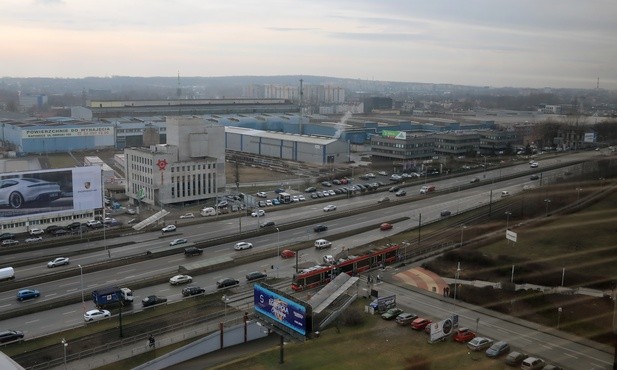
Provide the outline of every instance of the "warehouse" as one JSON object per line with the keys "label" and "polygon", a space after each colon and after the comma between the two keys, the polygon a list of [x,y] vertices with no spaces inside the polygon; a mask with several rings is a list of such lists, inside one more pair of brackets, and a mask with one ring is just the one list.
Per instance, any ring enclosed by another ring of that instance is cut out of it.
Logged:
{"label": "warehouse", "polygon": [[287,160],[302,162],[322,166],[328,164],[335,164],[349,162],[349,144],[332,138],[264,131],[238,127],[225,127],[225,146],[227,150]]}

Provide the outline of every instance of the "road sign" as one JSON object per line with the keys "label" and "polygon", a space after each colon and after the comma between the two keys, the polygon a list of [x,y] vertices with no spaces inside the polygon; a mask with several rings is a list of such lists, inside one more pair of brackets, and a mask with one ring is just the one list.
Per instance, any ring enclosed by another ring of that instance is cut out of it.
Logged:
{"label": "road sign", "polygon": [[516,242],[517,240],[517,233],[509,230],[507,230],[506,233],[506,239],[511,241]]}

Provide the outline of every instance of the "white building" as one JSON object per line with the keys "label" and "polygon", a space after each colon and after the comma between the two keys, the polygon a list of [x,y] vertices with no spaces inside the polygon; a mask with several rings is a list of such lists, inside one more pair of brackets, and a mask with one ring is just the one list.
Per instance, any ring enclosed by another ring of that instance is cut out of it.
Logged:
{"label": "white building", "polygon": [[225,192],[225,128],[219,125],[205,124],[201,118],[179,117],[167,117],[167,144],[152,145],[148,148],[125,148],[126,166],[127,196],[136,202],[140,201],[152,205],[161,205],[208,199],[221,195]]}

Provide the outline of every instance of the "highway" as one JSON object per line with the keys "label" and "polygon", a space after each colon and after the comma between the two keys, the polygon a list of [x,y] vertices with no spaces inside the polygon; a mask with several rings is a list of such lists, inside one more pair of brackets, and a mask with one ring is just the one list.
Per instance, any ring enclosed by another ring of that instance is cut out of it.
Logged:
{"label": "highway", "polygon": [[[108,240],[69,245],[48,250],[11,254],[3,257],[3,265],[10,266],[12,261],[39,256],[52,257],[71,255],[71,265],[48,270],[45,263],[16,268],[16,280],[62,269],[78,269],[77,264],[87,265],[125,256],[145,253],[150,248],[165,248],[173,238],[186,237],[191,243],[258,228],[259,222],[274,221],[280,226],[291,220],[314,218],[316,225],[324,214],[323,207],[327,204],[336,204],[338,209],[332,214],[367,206],[374,206],[374,210],[322,222],[328,225],[329,230],[318,234],[312,231],[312,226],[279,231],[247,240],[254,244],[254,250],[267,249],[272,250],[272,258],[245,265],[194,277],[193,284],[204,287],[208,293],[216,290],[215,281],[223,277],[234,277],[241,281],[240,289],[250,289],[243,277],[247,272],[265,270],[271,276],[290,279],[295,270],[295,259],[283,260],[278,257],[278,251],[284,249],[286,245],[302,241],[311,242],[316,239],[365,226],[376,226],[373,230],[340,240],[334,240],[332,250],[318,251],[308,247],[300,252],[300,263],[321,262],[323,254],[335,254],[344,248],[374,242],[405,229],[417,226],[420,213],[424,224],[440,217],[441,210],[448,209],[454,214],[480,205],[500,201],[499,194],[504,189],[513,194],[521,192],[525,184],[539,185],[539,181],[530,181],[528,175],[499,182],[504,173],[522,173],[530,170],[529,164],[493,169],[485,172],[439,181],[426,181],[437,186],[438,190],[435,197],[418,197],[415,201],[381,209],[376,200],[387,194],[393,203],[418,194],[421,184],[408,187],[406,197],[397,198],[391,193],[382,192],[348,198],[338,196],[318,202],[308,201],[270,211],[271,207],[266,208],[266,216],[258,218],[246,216],[229,219],[209,218],[207,223],[191,225],[179,222],[178,232],[162,237],[160,232],[138,233]],[[83,275],[83,285],[79,275],[64,279],[52,279],[48,282],[31,287],[40,290],[43,295],[35,301],[40,302],[66,295],[73,295],[82,291],[87,295],[96,288],[108,285],[130,286],[130,282],[165,273],[170,277],[177,273],[179,264],[205,259],[249,253],[253,250],[233,251],[233,243],[208,247],[201,257],[186,258],[182,253]],[[81,303],[2,321],[0,327],[24,330],[27,339],[83,324],[83,312],[94,307],[88,300],[83,307]],[[181,300],[181,286],[174,287],[169,284],[160,284],[136,291],[134,309],[141,310],[140,299],[151,294],[166,296],[170,302]],[[0,292],[0,311],[11,310],[34,301],[17,302],[14,291]],[[585,152],[553,159],[540,160],[541,166],[579,160],[594,153]],[[439,190],[467,185],[474,176],[487,179],[480,186],[440,195]],[[73,251],[103,246],[106,242],[125,246],[110,249],[108,253],[102,250],[75,255]],[[564,174],[565,168],[546,171],[539,168],[544,181]],[[405,220],[394,224],[393,230],[383,232],[377,229],[377,224],[400,218]],[[580,165],[575,165],[567,170],[576,174]]]}

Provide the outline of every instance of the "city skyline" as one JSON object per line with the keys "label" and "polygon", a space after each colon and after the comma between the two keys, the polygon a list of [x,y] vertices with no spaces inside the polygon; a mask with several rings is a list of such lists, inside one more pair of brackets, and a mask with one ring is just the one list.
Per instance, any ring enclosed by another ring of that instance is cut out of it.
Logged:
{"label": "city skyline", "polygon": [[240,0],[224,3],[187,0],[172,2],[138,0],[128,3],[112,0],[104,3],[63,0],[9,0],[0,5],[0,29],[5,36],[0,42],[3,53],[2,77],[56,77],[63,78],[102,77],[115,75],[134,76],[173,76],[178,72],[183,76],[245,76],[314,75],[371,80],[505,87],[595,88],[598,78],[601,89],[617,89],[617,70],[612,64],[617,58],[617,24],[613,19],[617,13],[617,3],[604,0],[582,3],[570,0],[520,1],[508,3],[480,0],[461,3],[456,1],[422,2],[391,0],[377,3],[368,0],[327,2],[322,0],[289,2],[273,0],[257,2]]}

